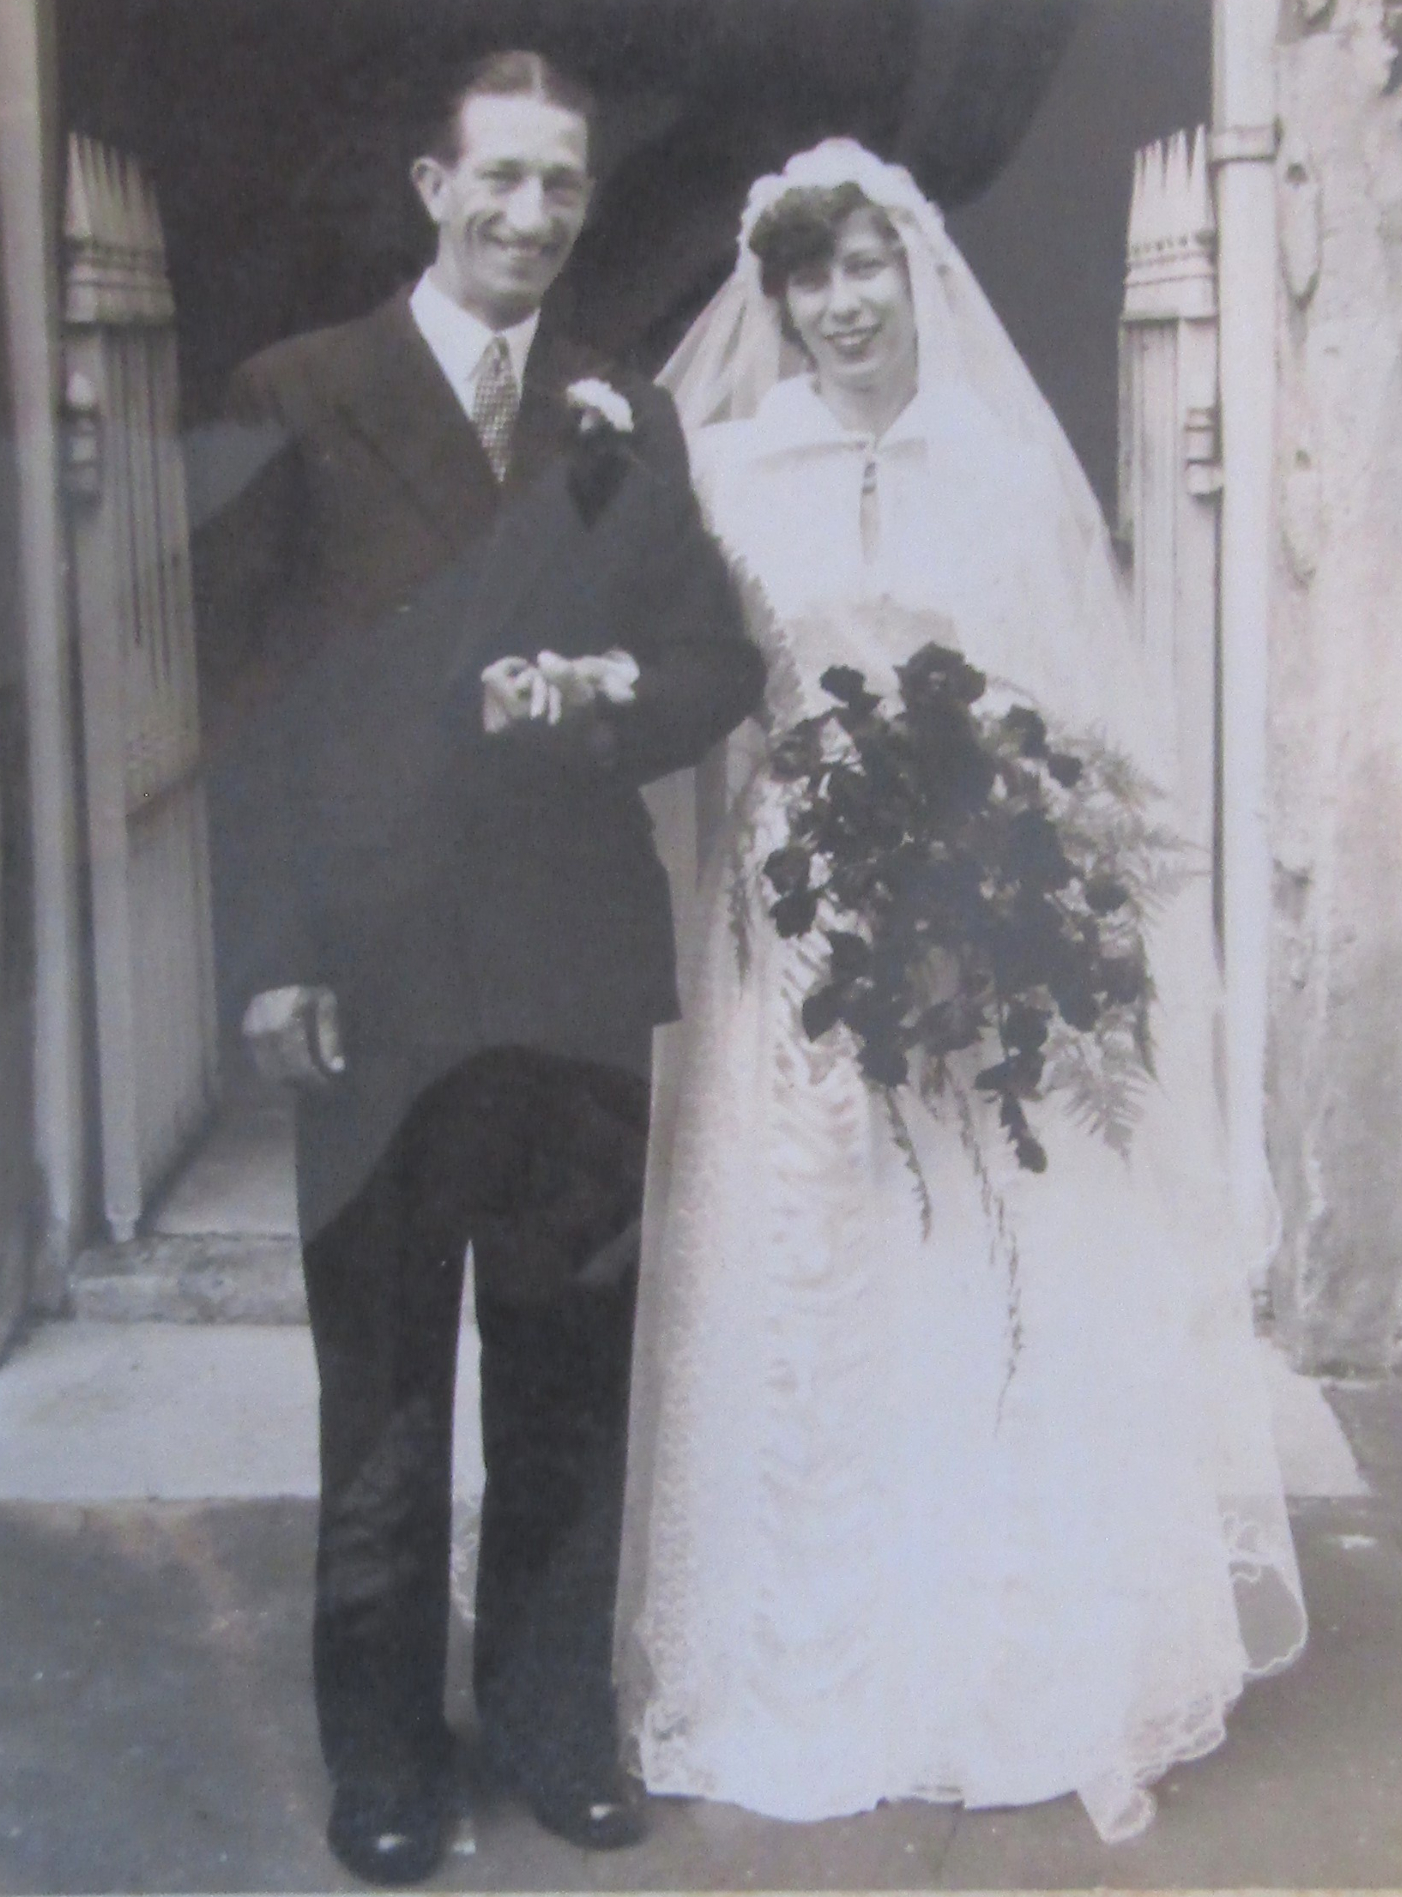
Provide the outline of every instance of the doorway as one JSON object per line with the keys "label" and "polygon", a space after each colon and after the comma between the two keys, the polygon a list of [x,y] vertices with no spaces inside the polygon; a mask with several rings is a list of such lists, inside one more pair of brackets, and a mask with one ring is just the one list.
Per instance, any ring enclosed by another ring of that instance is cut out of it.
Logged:
{"label": "doorway", "polygon": [[[386,0],[249,0],[191,8],[173,0],[59,0],[59,59],[66,124],[130,151],[152,177],[164,216],[178,328],[184,414],[191,441],[217,412],[223,381],[241,358],[280,336],[359,312],[424,263],[426,235],[405,180],[416,112],[444,58],[521,34],[596,83],[607,127],[598,213],[576,259],[580,327],[611,352],[653,369],[730,266],[738,208],[751,178],[815,137],[846,130],[906,162],[946,209],[951,230],[1060,417],[1108,513],[1116,503],[1118,330],[1134,152],[1152,140],[1210,116],[1212,0],[1012,0],[993,10],[974,0],[757,0],[541,1],[488,0],[469,10],[445,0],[391,6]],[[215,849],[215,916],[225,1113],[218,1131],[142,1221],[146,1240],[177,1241],[188,1278],[192,1239],[224,1270],[235,1233],[197,1230],[205,1181],[225,1223],[239,1206],[287,1207],[287,1117],[248,1085],[235,1030],[243,1002],[231,916],[241,910],[236,863]],[[290,1233],[248,1230],[248,1240],[289,1248]],[[628,85],[620,85],[618,47],[626,47]]]}

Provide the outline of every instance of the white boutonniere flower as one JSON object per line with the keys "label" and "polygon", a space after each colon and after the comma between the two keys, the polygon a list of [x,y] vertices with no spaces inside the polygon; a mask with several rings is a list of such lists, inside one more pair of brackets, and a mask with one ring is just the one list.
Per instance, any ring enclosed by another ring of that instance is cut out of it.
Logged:
{"label": "white boutonniere flower", "polygon": [[579,413],[581,433],[589,434],[602,426],[618,434],[631,434],[634,428],[634,419],[631,406],[626,398],[606,381],[596,378],[584,378],[571,383],[565,391],[567,404]]}

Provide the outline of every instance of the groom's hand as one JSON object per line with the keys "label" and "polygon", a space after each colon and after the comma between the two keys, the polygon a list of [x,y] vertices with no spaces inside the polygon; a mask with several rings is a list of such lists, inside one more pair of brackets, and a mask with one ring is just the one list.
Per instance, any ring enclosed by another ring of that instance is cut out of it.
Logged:
{"label": "groom's hand", "polygon": [[529,743],[534,752],[566,764],[607,768],[615,761],[618,745],[604,708],[632,703],[639,671],[635,660],[620,649],[570,660],[546,649],[532,662],[515,657],[504,658],[483,670],[483,727],[490,735],[511,734],[513,741]]}
{"label": "groom's hand", "polygon": [[540,703],[543,683],[535,666],[519,657],[505,657],[488,666],[482,673],[484,730],[489,734],[497,734],[515,725],[530,721],[535,714],[533,707]]}
{"label": "groom's hand", "polygon": [[321,986],[297,985],[258,992],[249,1003],[241,1029],[257,1070],[264,1079],[281,1084],[324,1086],[345,1071],[335,995]]}

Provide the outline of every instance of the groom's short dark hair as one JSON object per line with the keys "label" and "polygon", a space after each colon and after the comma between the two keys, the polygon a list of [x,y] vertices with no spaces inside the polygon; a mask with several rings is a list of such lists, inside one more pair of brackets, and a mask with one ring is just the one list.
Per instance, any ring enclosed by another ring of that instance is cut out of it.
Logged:
{"label": "groom's short dark hair", "polygon": [[429,125],[425,153],[453,165],[462,155],[462,112],[469,98],[477,96],[533,97],[577,114],[592,132],[595,102],[588,88],[560,69],[538,52],[512,48],[479,58],[452,74],[440,93],[440,105]]}

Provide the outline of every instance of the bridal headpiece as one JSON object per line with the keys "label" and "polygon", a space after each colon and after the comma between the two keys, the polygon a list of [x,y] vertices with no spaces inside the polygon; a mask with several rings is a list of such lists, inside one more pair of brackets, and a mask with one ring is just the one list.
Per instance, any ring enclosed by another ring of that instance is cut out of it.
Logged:
{"label": "bridal headpiece", "polygon": [[739,240],[741,264],[750,254],[750,239],[761,217],[791,191],[803,189],[832,189],[845,184],[855,184],[867,199],[894,219],[918,228],[929,246],[937,265],[947,259],[948,241],[939,209],[922,194],[908,170],[883,160],[850,138],[832,138],[792,157],[780,173],[761,176],[752,186],[741,218]]}

